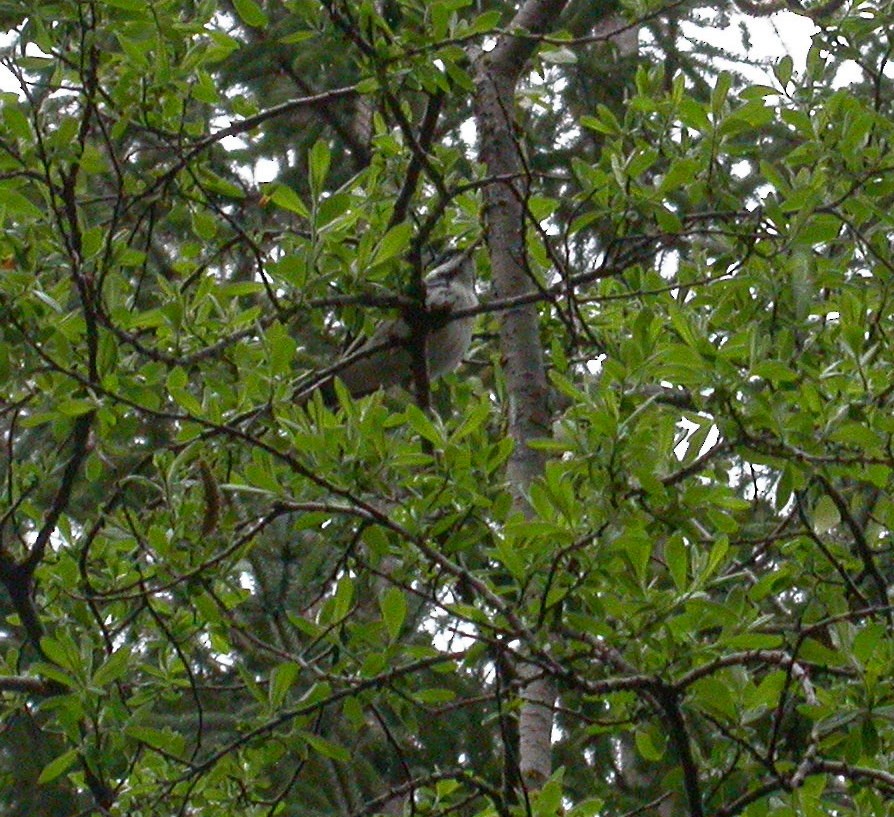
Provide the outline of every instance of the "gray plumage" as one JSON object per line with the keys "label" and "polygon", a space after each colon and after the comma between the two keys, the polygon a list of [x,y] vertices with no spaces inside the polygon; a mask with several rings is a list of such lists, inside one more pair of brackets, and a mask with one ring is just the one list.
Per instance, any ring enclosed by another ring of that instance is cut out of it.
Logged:
{"label": "gray plumage", "polygon": [[[431,271],[424,279],[427,314],[424,319],[430,321],[424,338],[429,380],[434,380],[458,367],[470,345],[475,320],[473,315],[450,320],[450,313],[473,308],[478,304],[474,283],[474,264],[470,251],[457,254]],[[409,387],[413,381],[413,333],[405,318],[401,316],[382,323],[367,340],[345,357],[343,366],[335,371],[353,397],[360,397],[397,384]],[[332,404],[336,401],[331,377],[319,385],[326,404]]]}

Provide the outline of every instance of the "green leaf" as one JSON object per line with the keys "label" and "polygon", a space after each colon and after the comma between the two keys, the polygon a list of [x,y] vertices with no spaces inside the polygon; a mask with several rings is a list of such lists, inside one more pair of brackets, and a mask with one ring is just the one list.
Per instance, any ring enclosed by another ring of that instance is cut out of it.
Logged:
{"label": "green leaf", "polygon": [[690,347],[694,349],[698,349],[698,339],[689,318],[686,313],[674,304],[669,304],[668,309],[668,313],[673,327],[682,341]]}
{"label": "green leaf", "polygon": [[380,84],[378,80],[374,77],[366,77],[358,82],[355,87],[358,94],[367,95],[374,93],[379,90]]}
{"label": "green leaf", "polygon": [[760,128],[770,124],[774,118],[774,110],[761,99],[751,99],[731,112],[728,117],[723,123],[720,130],[722,134],[736,134]]}
{"label": "green leaf", "polygon": [[186,390],[187,377],[186,372],[180,367],[174,367],[170,372],[167,378],[167,388],[170,395],[185,411],[194,416],[201,416],[203,412],[201,405],[195,397]]}
{"label": "green leaf", "polygon": [[562,779],[565,768],[559,768],[541,788],[534,793],[533,812],[533,817],[554,817],[563,813],[563,790]]}
{"label": "green leaf", "polygon": [[508,541],[503,537],[499,536],[495,538],[495,555],[498,560],[516,579],[523,580],[526,574],[526,567],[517,547],[515,541]]}
{"label": "green leaf", "polygon": [[767,360],[756,363],[752,368],[752,374],[776,384],[795,382],[798,378],[798,373],[782,362],[778,360]]}
{"label": "green leaf", "polygon": [[125,645],[114,652],[95,672],[92,679],[92,685],[99,687],[103,687],[116,681],[125,675],[130,668],[131,648]]}
{"label": "green leaf", "polygon": [[406,617],[407,609],[407,602],[403,591],[397,587],[391,586],[379,599],[380,608],[385,626],[391,640],[395,642],[400,634]]}
{"label": "green leaf", "polygon": [[652,167],[660,156],[659,152],[655,149],[651,147],[640,147],[633,152],[629,158],[626,169],[626,174],[629,179],[636,179]]}
{"label": "green leaf", "polygon": [[311,707],[315,704],[325,700],[331,696],[332,692],[332,688],[330,683],[325,681],[320,681],[312,685],[300,698],[300,703],[305,707]]}
{"label": "green leaf", "polygon": [[414,700],[421,704],[432,705],[447,703],[456,699],[457,695],[455,691],[451,689],[439,688],[426,688],[414,694]]}
{"label": "green leaf", "polygon": [[303,731],[298,734],[311,746],[316,753],[330,759],[346,763],[351,760],[351,753],[343,747],[324,738],[309,732]]}
{"label": "green leaf", "polygon": [[881,648],[885,640],[887,633],[885,626],[880,623],[868,623],[854,638],[852,647],[854,656],[859,661],[864,664],[874,656],[878,656],[881,654],[876,651]]}
{"label": "green leaf", "polygon": [[96,410],[97,406],[94,402],[84,399],[72,399],[64,401],[57,406],[57,410],[62,414],[69,417],[75,417],[84,415]]}
{"label": "green leaf", "polygon": [[706,133],[711,130],[711,124],[704,106],[692,98],[687,97],[680,101],[678,111],[681,121],[688,127],[700,133]]}
{"label": "green leaf", "polygon": [[779,649],[783,644],[783,640],[781,636],[759,633],[745,633],[724,638],[723,643],[733,648],[746,650],[769,649]]}
{"label": "green leaf", "polygon": [[40,785],[48,783],[57,778],[68,770],[74,764],[78,757],[78,753],[76,749],[72,749],[57,757],[43,768],[37,780]]}
{"label": "green leaf", "polygon": [[705,581],[712,576],[723,562],[729,550],[729,538],[725,535],[721,535],[716,538],[713,545],[704,568],[700,577],[700,581]]}
{"label": "green leaf", "polygon": [[689,464],[701,454],[707,440],[713,429],[710,419],[698,417],[699,423],[686,440],[686,450],[683,459],[683,464]]}
{"label": "green leaf", "polygon": [[580,802],[571,809],[568,813],[568,817],[598,817],[603,811],[605,801],[597,798],[589,798]]}
{"label": "green leaf", "polygon": [[682,220],[672,211],[660,205],[655,212],[656,221],[660,229],[664,232],[670,234],[675,234],[682,233],[684,229]]}
{"label": "green leaf", "polygon": [[809,662],[832,667],[841,666],[847,663],[846,657],[840,652],[830,648],[818,641],[812,638],[807,638],[802,642],[798,658]]}
{"label": "green leaf", "polygon": [[170,370],[166,382],[168,388],[175,388],[179,389],[185,387],[188,381],[188,377],[186,372],[182,367],[176,366]]}
{"label": "green leaf", "polygon": [[236,11],[242,22],[251,27],[258,28],[266,27],[269,23],[268,17],[261,7],[255,0],[233,0],[233,4]]}
{"label": "green leaf", "polygon": [[22,111],[18,104],[5,104],[2,109],[2,113],[4,125],[13,136],[19,139],[28,140],[32,138],[31,124],[29,120]]}
{"label": "green leaf", "polygon": [[308,158],[309,173],[311,190],[317,195],[323,190],[325,180],[328,174],[331,159],[330,150],[328,144],[322,140],[318,140],[309,151]]}
{"label": "green leaf", "polygon": [[333,621],[341,621],[347,616],[351,609],[354,595],[354,582],[350,576],[343,576],[338,582],[335,594],[332,600],[331,616]]}
{"label": "green leaf", "polygon": [[337,193],[324,198],[317,203],[316,216],[315,222],[317,227],[320,228],[333,222],[349,210],[351,203],[351,199],[349,195],[345,193]]}
{"label": "green leaf", "polygon": [[842,226],[841,218],[831,214],[814,214],[806,223],[797,235],[797,239],[800,243],[813,245],[831,242],[838,237]]}
{"label": "green leaf", "polygon": [[214,105],[219,103],[220,99],[219,93],[212,77],[206,71],[198,71],[196,75],[196,81],[191,90],[192,98],[210,105]]}
{"label": "green leaf", "polygon": [[43,636],[40,641],[41,650],[48,659],[60,667],[75,672],[81,668],[81,661],[75,644],[63,633],[57,638],[50,636]]}
{"label": "green leaf", "polygon": [[218,288],[218,292],[224,297],[231,298],[254,295],[258,295],[266,291],[263,283],[259,281],[237,281],[224,284]]}
{"label": "green leaf", "polygon": [[670,573],[675,585],[680,592],[684,591],[688,585],[688,571],[689,565],[688,548],[681,534],[672,535],[665,545],[665,558]]}
{"label": "green leaf", "polygon": [[688,158],[680,158],[673,161],[661,182],[659,189],[660,193],[665,194],[669,192],[688,185],[692,183],[701,166],[696,160]]}
{"label": "green leaf", "polygon": [[298,664],[294,662],[286,662],[276,666],[271,673],[269,689],[269,695],[270,703],[273,708],[278,708],[282,703],[289,690],[293,685],[299,674],[300,668]]}
{"label": "green leaf", "polygon": [[282,324],[275,320],[268,329],[266,333],[266,339],[270,364],[273,374],[280,375],[288,375],[297,350],[297,344]]}
{"label": "green leaf", "polygon": [[774,67],[774,74],[782,87],[784,88],[791,80],[793,72],[793,59],[788,53],[778,61]]}
{"label": "green leaf", "polygon": [[645,531],[639,528],[632,528],[622,533],[615,543],[615,547],[623,552],[629,560],[640,582],[644,582],[648,572],[649,563],[652,555],[653,543],[652,538],[647,535]]}
{"label": "green leaf", "polygon": [[354,697],[347,697],[342,704],[342,714],[355,731],[360,731],[366,724],[366,719],[364,715],[362,704]]}
{"label": "green leaf", "polygon": [[184,737],[170,730],[163,730],[141,725],[128,725],[124,730],[128,736],[146,745],[178,756],[182,754],[185,743]]}
{"label": "green leaf", "polygon": [[282,185],[277,185],[269,186],[264,190],[264,194],[268,200],[272,202],[280,208],[293,212],[305,218],[309,218],[310,212],[295,191],[290,186]]}
{"label": "green leaf", "polygon": [[313,38],[319,34],[315,31],[311,30],[300,30],[284,36],[279,39],[280,42],[284,44],[297,44]]}
{"label": "green leaf", "polygon": [[29,219],[41,219],[44,215],[44,211],[21,193],[14,189],[9,185],[0,185],[0,215],[7,212],[13,215],[23,217]]}
{"label": "green leaf", "polygon": [[884,442],[876,433],[863,422],[846,422],[836,429],[829,435],[829,439],[857,448],[861,448],[868,452],[876,452],[881,453]]}
{"label": "green leaf", "polygon": [[73,689],[78,686],[78,679],[71,674],[62,670],[54,664],[50,664],[45,662],[36,662],[33,666],[34,672],[45,678],[57,681],[65,686]]}
{"label": "green leaf", "polygon": [[596,132],[611,135],[618,133],[619,127],[618,122],[607,121],[593,116],[585,115],[579,119],[581,125]]}
{"label": "green leaf", "polygon": [[782,670],[769,673],[762,681],[757,688],[750,690],[744,699],[744,705],[749,709],[765,709],[772,708],[778,705],[779,697],[785,687],[786,673]]}
{"label": "green leaf", "polygon": [[531,196],[527,201],[528,208],[534,220],[539,222],[548,219],[559,207],[559,202],[555,199],[543,196]]}
{"label": "green leaf", "polygon": [[241,200],[245,198],[246,194],[242,188],[232,182],[217,175],[206,168],[202,168],[200,175],[202,183],[206,190],[234,199]]}
{"label": "green leaf", "polygon": [[738,720],[737,705],[729,686],[716,677],[709,676],[698,680],[689,687],[690,697],[694,706],[732,722]]}
{"label": "green leaf", "polygon": [[495,26],[499,24],[502,16],[502,10],[496,9],[481,14],[473,20],[468,30],[469,33],[488,33],[492,31]]}
{"label": "green leaf", "polygon": [[16,65],[26,70],[30,71],[41,72],[46,71],[52,68],[54,64],[53,60],[49,57],[29,56],[25,56],[15,60]]}
{"label": "green leaf", "polygon": [[726,71],[722,71],[718,74],[711,98],[711,109],[715,116],[720,114],[725,103],[732,84],[732,76],[730,72]]}
{"label": "green leaf", "polygon": [[434,445],[439,446],[443,445],[444,441],[443,435],[428,416],[420,409],[415,405],[411,404],[406,407],[405,416],[408,423],[413,430],[422,437]]}
{"label": "green leaf", "polygon": [[823,494],[814,506],[813,517],[813,524],[817,533],[822,534],[827,533],[837,527],[841,521],[840,513],[837,506],[830,496]]}
{"label": "green leaf", "polygon": [[411,223],[404,222],[395,226],[386,233],[378,244],[372,260],[372,267],[384,263],[404,253],[409,246],[413,231]]}
{"label": "green leaf", "polygon": [[491,406],[486,400],[482,399],[477,404],[473,404],[470,410],[465,413],[460,424],[450,436],[450,443],[455,444],[478,431],[490,416],[491,412]]}
{"label": "green leaf", "polygon": [[209,242],[214,238],[217,233],[218,225],[216,218],[206,211],[196,211],[191,216],[191,224],[194,234],[205,242]]}
{"label": "green leaf", "polygon": [[663,739],[656,734],[654,730],[637,729],[635,733],[635,743],[638,751],[643,758],[649,761],[657,761],[661,760],[665,752],[667,741],[666,734]]}

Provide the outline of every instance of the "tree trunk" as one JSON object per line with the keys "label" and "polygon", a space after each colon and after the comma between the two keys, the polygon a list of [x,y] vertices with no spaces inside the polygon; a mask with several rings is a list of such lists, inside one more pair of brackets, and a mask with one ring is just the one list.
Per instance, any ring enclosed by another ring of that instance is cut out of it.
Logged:
{"label": "tree trunk", "polygon": [[[524,202],[528,183],[515,134],[514,102],[517,85],[525,64],[539,44],[537,38],[502,35],[492,50],[479,55],[476,66],[476,116],[481,159],[496,180],[484,188],[487,239],[496,298],[502,299],[530,292],[534,286],[526,262]],[[537,307],[530,303],[502,314],[500,340],[509,404],[509,427],[516,446],[507,469],[517,508],[526,515],[531,512],[524,497],[531,482],[543,472],[544,456],[527,445],[533,439],[549,436],[548,389],[540,339]],[[530,663],[519,667],[523,700],[519,723],[519,770],[524,786],[538,788],[551,774],[552,709],[555,697],[554,681]],[[506,29],[537,34],[551,30],[566,5],[566,0],[527,0]]]}

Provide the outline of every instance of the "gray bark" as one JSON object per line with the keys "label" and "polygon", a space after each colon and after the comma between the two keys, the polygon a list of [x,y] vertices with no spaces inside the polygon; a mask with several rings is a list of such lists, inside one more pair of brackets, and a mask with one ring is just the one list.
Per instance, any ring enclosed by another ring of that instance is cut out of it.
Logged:
{"label": "gray bark", "polygon": [[[479,55],[476,61],[476,117],[481,159],[490,175],[498,179],[484,188],[487,240],[496,297],[501,299],[526,294],[534,289],[526,263],[524,205],[526,182],[520,147],[515,138],[515,94],[522,71],[538,45],[537,37],[502,35],[492,50]],[[548,388],[540,339],[537,307],[530,303],[504,313],[501,320],[500,343],[509,402],[509,430],[516,445],[507,471],[517,507],[525,514],[531,513],[524,496],[531,483],[543,472],[544,456],[527,445],[533,439],[549,436]],[[551,774],[551,729],[555,690],[553,681],[531,665],[521,665],[518,672],[524,682],[519,724],[519,770],[525,786],[538,788]],[[568,0],[529,0],[523,4],[506,30],[541,34],[553,28]]]}

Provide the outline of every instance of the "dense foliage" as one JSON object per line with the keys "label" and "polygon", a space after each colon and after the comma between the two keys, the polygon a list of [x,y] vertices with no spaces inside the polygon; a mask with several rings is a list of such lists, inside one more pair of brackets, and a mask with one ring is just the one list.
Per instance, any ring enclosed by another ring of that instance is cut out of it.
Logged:
{"label": "dense foliage", "polygon": [[[2,2],[10,43],[2,59],[19,87],[0,96],[0,421],[2,425],[0,814],[232,815],[489,814],[880,815],[894,814],[894,617],[891,605],[894,360],[891,219],[894,185],[890,7],[857,2],[800,10],[820,23],[804,70],[781,58],[762,86],[713,68],[710,50],[689,45],[696,3],[629,2],[619,11],[610,3],[570,2],[539,41],[511,110],[526,214],[515,258],[535,285],[530,296],[511,299],[491,289],[483,188],[495,184],[475,145],[476,65],[496,38],[516,36],[511,2],[302,0]],[[441,381],[327,406],[309,391],[349,342],[397,310],[418,310],[422,272],[438,249],[475,245],[482,309],[468,361]],[[507,478],[514,405],[496,338],[506,314],[535,304],[552,393],[535,450],[546,459],[540,478],[522,491]],[[552,777],[544,784],[518,774],[519,662],[556,682]],[[651,46],[625,56],[616,36],[625,24]]]}

